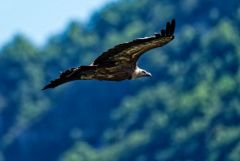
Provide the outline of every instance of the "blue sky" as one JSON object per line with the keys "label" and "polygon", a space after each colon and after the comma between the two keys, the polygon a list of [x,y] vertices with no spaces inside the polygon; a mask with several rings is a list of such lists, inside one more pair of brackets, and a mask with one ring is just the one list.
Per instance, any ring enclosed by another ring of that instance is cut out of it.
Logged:
{"label": "blue sky", "polygon": [[40,45],[44,43],[49,36],[59,32],[64,29],[68,22],[74,19],[81,21],[87,21],[91,14],[93,12],[103,6],[107,3],[114,0],[40,0],[36,1],[32,0],[2,0],[0,3],[0,46],[7,42],[17,33],[22,33],[32,40],[35,44]]}

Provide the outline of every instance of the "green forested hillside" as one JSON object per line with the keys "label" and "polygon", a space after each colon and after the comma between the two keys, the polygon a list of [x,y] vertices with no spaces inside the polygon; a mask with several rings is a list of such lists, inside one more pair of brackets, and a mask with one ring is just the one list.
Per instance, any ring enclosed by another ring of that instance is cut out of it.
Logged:
{"label": "green forested hillside", "polygon": [[[71,22],[64,31],[50,38],[46,45],[40,48],[31,43],[29,39],[23,35],[17,35],[2,48],[0,52],[0,161],[105,161],[240,161],[240,26],[240,3],[236,0],[222,1],[204,0],[200,1],[196,0],[171,1],[163,0],[120,0],[106,6],[94,14],[88,23],[84,24],[77,21]],[[42,92],[41,88],[51,79],[57,77],[58,73],[64,69],[80,65],[88,65],[97,56],[114,45],[140,37],[149,36],[163,28],[166,22],[174,17],[177,23],[174,41],[164,47],[153,50],[147,53],[141,58],[139,66],[152,72],[152,79],[143,79],[119,82],[81,81],[67,84],[53,90]]]}

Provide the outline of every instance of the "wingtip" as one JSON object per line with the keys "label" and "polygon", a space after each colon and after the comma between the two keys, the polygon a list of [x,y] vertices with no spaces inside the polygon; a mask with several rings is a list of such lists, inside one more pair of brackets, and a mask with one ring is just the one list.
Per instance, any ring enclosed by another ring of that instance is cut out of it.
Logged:
{"label": "wingtip", "polygon": [[174,36],[173,35],[175,30],[176,23],[175,19],[172,19],[170,26],[170,35]]}
{"label": "wingtip", "polygon": [[163,28],[161,31],[161,36],[164,36],[162,37],[166,36],[166,32]]}
{"label": "wingtip", "polygon": [[42,89],[42,90],[46,90],[51,88],[55,88],[57,86],[54,86],[54,81],[52,81],[43,88]]}
{"label": "wingtip", "polygon": [[46,87],[45,85],[45,87],[41,89],[43,91],[50,88],[48,84]]}
{"label": "wingtip", "polygon": [[[166,23],[166,28],[161,30],[160,32],[160,36],[164,37],[167,36],[173,36],[174,39],[175,24],[176,25],[175,19],[172,19],[172,20]],[[156,37],[156,34],[155,35]]]}
{"label": "wingtip", "polygon": [[171,25],[170,22],[167,22],[166,27],[166,36],[170,36],[171,29]]}

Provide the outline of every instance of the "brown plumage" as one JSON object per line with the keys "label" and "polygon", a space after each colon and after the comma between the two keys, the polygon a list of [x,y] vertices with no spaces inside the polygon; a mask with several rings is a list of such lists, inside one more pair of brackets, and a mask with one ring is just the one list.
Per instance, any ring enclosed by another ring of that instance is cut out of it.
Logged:
{"label": "brown plumage", "polygon": [[160,33],[156,33],[154,36],[142,38],[137,39],[126,43],[120,44],[114,47],[103,53],[96,59],[94,61],[91,65],[87,66],[82,66],[74,68],[69,69],[63,72],[58,79],[51,81],[48,85],[43,88],[43,90],[50,88],[54,88],[62,84],[70,81],[79,80],[93,80],[91,79],[98,80],[119,81],[129,79],[135,79],[141,77],[148,77],[152,75],[150,73],[142,69],[137,66],[137,61],[142,54],[151,49],[155,48],[160,47],[168,43],[174,39],[175,21],[174,19],[166,24],[166,29],[162,29]]}

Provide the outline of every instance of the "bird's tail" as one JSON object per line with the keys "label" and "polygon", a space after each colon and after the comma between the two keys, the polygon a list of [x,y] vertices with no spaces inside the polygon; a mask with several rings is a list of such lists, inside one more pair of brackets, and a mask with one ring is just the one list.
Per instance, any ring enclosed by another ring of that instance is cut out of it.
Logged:
{"label": "bird's tail", "polygon": [[67,70],[61,73],[60,77],[54,80],[50,81],[50,83],[45,86],[42,90],[45,90],[49,88],[54,88],[62,84],[66,83],[70,81],[78,80],[78,79],[80,76],[82,72],[86,72],[88,70],[92,70],[93,68],[93,66],[80,66],[82,67],[72,68]]}

